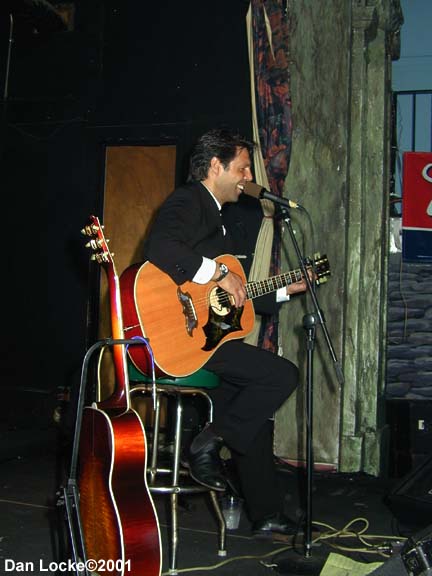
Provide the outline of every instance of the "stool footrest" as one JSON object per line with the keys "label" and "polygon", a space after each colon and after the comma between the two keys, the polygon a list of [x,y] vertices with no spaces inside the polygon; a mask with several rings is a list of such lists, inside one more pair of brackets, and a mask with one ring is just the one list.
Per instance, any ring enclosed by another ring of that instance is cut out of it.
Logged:
{"label": "stool footrest", "polygon": [[176,494],[188,494],[205,493],[209,492],[209,489],[203,486],[202,487],[198,486],[188,486],[190,487],[184,486],[159,486],[149,486],[149,491],[153,493]]}
{"label": "stool footrest", "polygon": [[[174,385],[166,384],[162,385],[156,384],[156,392],[175,396],[179,394],[192,395],[200,395],[208,397],[208,393],[206,389],[202,389],[195,387],[189,387],[183,386],[179,387]],[[153,391],[153,387],[151,383],[142,383],[138,384],[130,384],[130,394],[143,393],[150,393]]]}

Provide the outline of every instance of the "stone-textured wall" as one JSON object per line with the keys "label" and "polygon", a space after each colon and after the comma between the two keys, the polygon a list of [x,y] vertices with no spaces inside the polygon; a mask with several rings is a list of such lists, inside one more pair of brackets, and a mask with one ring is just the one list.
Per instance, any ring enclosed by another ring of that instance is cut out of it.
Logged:
{"label": "stone-textured wall", "polygon": [[[317,329],[317,342],[314,366],[314,463],[337,467],[342,472],[362,471],[379,475],[386,431],[380,405],[384,395],[385,381],[389,184],[391,117],[391,44],[394,0],[333,0],[326,2],[311,0],[293,0],[289,3],[291,19],[291,49],[290,53],[293,124],[293,148],[285,192],[288,197],[298,199],[311,215],[309,222],[298,214],[293,215],[293,224],[306,254],[313,253],[312,245],[328,255],[332,272],[331,280],[319,290],[320,303],[338,362],[334,362],[321,329]],[[305,454],[305,385],[277,413],[275,431],[275,451],[281,458],[302,460]],[[302,315],[313,308],[307,299],[294,299],[281,310],[280,321],[284,354],[298,364],[305,383],[305,357],[304,336],[301,326]],[[339,377],[338,366],[344,377]]]}
{"label": "stone-textured wall", "polygon": [[[310,219],[294,210],[292,214],[292,223],[302,250],[309,256],[317,252],[326,253],[329,259],[332,277],[319,291],[320,304],[325,316],[337,357],[342,357],[344,277],[344,261],[346,256],[344,238],[347,197],[347,164],[349,101],[348,92],[349,78],[348,57],[350,46],[350,6],[348,0],[330,0],[324,3],[313,0],[293,0],[290,4],[290,55],[293,131],[293,147],[285,192],[286,196],[298,200],[308,211]],[[318,329],[317,334],[314,377],[315,401],[315,457],[317,462],[337,466],[340,428],[340,393],[322,331]],[[277,414],[275,426],[275,453],[282,458],[301,461],[305,456],[304,418],[305,410],[305,388],[303,384]],[[313,311],[311,301],[299,296],[281,308],[279,323],[284,355],[298,365],[301,371],[301,384],[306,382],[305,332],[302,327],[303,314]],[[289,235],[285,226],[282,243],[282,267],[286,270],[298,267],[298,261]]]}
{"label": "stone-textured wall", "polygon": [[391,254],[389,262],[387,347],[387,367],[386,398],[432,399],[432,265],[425,263],[409,263],[403,261],[400,253]]}

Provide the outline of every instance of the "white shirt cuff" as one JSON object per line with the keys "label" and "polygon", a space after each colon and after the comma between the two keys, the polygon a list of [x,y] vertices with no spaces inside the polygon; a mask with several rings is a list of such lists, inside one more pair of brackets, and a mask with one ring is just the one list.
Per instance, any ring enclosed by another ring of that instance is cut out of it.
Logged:
{"label": "white shirt cuff", "polygon": [[209,282],[214,275],[216,271],[216,267],[217,263],[213,260],[205,257],[203,257],[203,261],[200,267],[193,278],[192,281],[199,284],[205,284]]}
{"label": "white shirt cuff", "polygon": [[284,302],[289,301],[290,297],[291,296],[286,293],[286,287],[282,288],[279,288],[276,293],[276,300],[279,304],[279,302]]}

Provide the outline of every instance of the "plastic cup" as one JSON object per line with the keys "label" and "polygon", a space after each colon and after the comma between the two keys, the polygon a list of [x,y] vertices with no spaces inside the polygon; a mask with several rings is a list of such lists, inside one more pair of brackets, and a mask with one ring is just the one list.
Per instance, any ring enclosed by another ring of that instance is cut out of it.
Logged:
{"label": "plastic cup", "polygon": [[221,500],[221,508],[226,524],[226,528],[230,530],[238,529],[240,521],[242,504],[242,500],[236,496],[232,495],[224,495]]}

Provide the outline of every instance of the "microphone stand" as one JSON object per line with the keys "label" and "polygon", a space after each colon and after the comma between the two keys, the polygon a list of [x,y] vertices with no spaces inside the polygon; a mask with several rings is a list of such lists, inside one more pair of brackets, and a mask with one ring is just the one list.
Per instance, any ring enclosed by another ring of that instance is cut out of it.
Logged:
{"label": "microphone stand", "polygon": [[278,563],[278,568],[287,569],[286,573],[292,575],[319,574],[326,559],[312,557],[312,488],[313,466],[313,359],[316,331],[316,327],[320,325],[323,330],[325,338],[335,369],[339,384],[343,385],[344,377],[340,364],[337,359],[314,288],[308,274],[305,261],[298,244],[292,225],[289,210],[286,204],[286,200],[281,198],[280,204],[276,199],[273,201],[281,205],[281,217],[286,224],[310,295],[313,303],[314,311],[303,316],[303,326],[306,332],[307,366],[306,423],[306,468],[307,476],[306,499],[306,517],[304,537],[303,556],[299,555],[295,548],[290,551],[292,556],[288,555]]}

